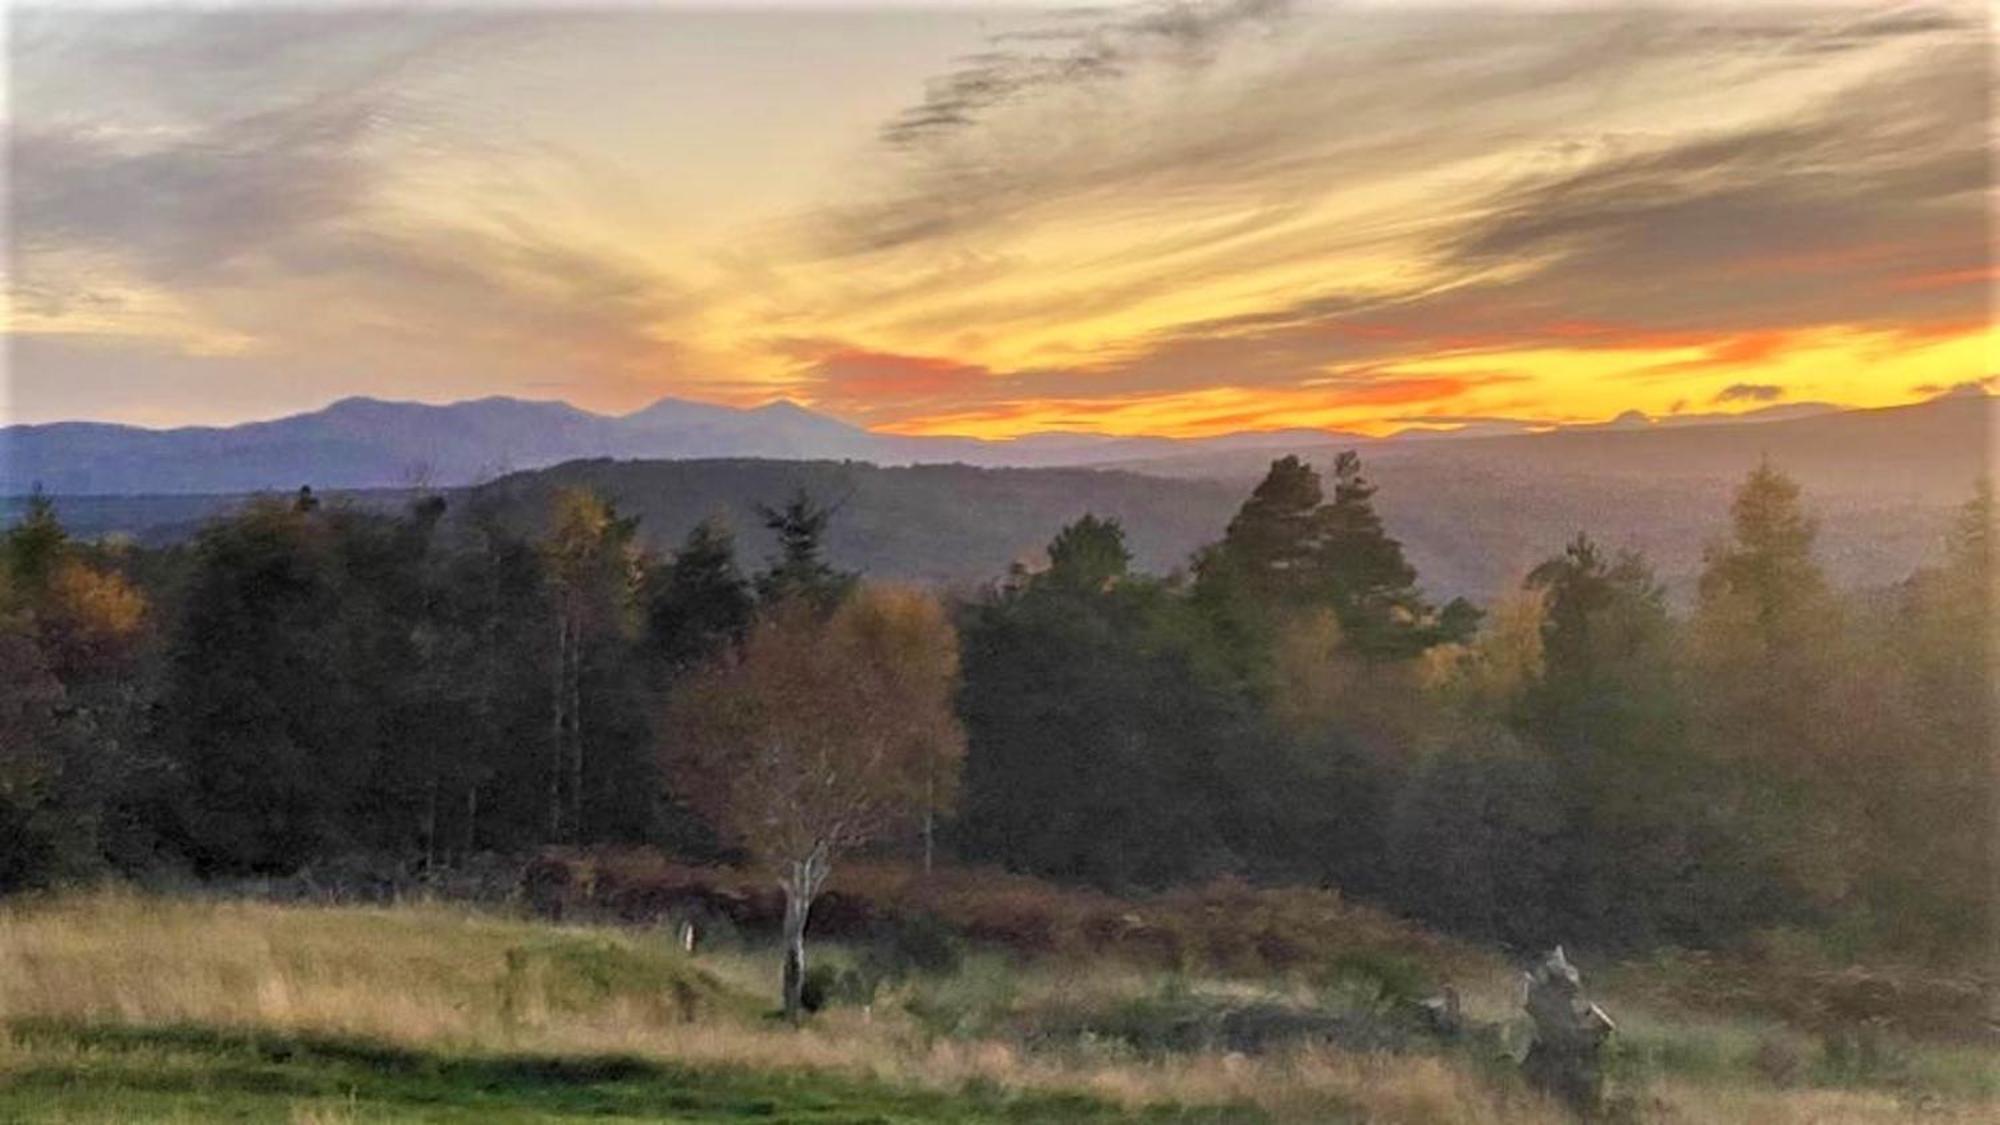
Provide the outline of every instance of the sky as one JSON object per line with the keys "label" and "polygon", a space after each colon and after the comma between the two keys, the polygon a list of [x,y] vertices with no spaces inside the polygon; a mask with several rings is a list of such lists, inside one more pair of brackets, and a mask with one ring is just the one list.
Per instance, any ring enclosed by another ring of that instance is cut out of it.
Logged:
{"label": "sky", "polygon": [[883,432],[1001,437],[1048,430],[1187,436],[1300,426],[1356,431],[1739,412],[1805,402],[1884,406],[1994,382],[1990,32],[1983,3],[1416,3],[1255,0],[1048,7],[969,1],[925,4],[11,7],[6,34],[6,420],[224,424],[309,410],[349,395],[442,402],[500,394],[625,413],[667,395],[748,406],[782,397]]}

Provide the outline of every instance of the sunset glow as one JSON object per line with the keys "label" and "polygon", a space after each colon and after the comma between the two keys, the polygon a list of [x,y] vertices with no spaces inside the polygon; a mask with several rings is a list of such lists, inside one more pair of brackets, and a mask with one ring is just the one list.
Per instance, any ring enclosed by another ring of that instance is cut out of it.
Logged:
{"label": "sunset glow", "polygon": [[296,9],[233,13],[23,10],[12,31],[8,421],[98,418],[152,425],[231,422],[312,408],[348,394],[442,402],[497,393],[625,412],[667,395],[744,405],[782,397],[883,432],[1005,437],[1050,429],[1185,436],[1296,426],[1377,434],[1503,421],[1541,425],[1752,410],[1790,403],[1888,406],[1987,381],[1995,372],[1987,144],[1989,33],[1982,5],[1415,5],[1246,1],[1068,11],[968,3],[922,8]]}

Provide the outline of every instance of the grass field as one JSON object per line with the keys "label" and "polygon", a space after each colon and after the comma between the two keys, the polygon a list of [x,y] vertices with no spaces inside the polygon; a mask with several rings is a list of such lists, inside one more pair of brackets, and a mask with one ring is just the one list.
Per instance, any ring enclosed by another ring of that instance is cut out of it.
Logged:
{"label": "grass field", "polygon": [[[0,914],[0,1121],[546,1121],[1029,1122],[1062,1121],[1558,1122],[1564,1115],[1523,1089],[1494,1052],[1375,1041],[1387,1003],[1380,979],[1226,978],[1062,958],[1021,961],[976,951],[953,971],[884,985],[869,1003],[831,1009],[797,1030],[768,1018],[775,960],[757,948],[681,954],[657,932],[547,925],[438,905],[374,909],[193,901],[104,893],[13,904]],[[2000,1118],[2000,1080],[1984,1047],[1907,1043],[1838,1052],[1797,1030],[1748,1020],[1664,1014],[1628,1003],[1614,1007],[1623,1025],[1614,1085],[1623,1115],[1637,1120],[1787,1122],[1985,1121]],[[1475,1011],[1505,1016],[1511,989],[1502,977],[1462,984]],[[1249,1050],[1232,1049],[1228,1036],[1296,1024],[1316,1030],[1307,1038],[1271,1033]],[[826,947],[825,961],[853,960],[858,951]]]}

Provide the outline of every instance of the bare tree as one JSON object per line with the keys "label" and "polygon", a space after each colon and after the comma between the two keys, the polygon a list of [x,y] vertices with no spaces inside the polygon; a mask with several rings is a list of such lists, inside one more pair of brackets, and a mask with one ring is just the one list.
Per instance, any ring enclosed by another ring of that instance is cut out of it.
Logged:
{"label": "bare tree", "polygon": [[671,699],[665,764],[680,793],[720,831],[736,840],[773,871],[785,895],[783,1001],[786,1017],[798,1018],[805,971],[804,934],[810,911],[838,852],[913,827],[953,794],[965,742],[951,706],[958,659],[955,634],[936,600],[913,590],[869,586],[856,591],[827,617],[805,602],[781,603],[753,627],[743,643],[687,680]]}

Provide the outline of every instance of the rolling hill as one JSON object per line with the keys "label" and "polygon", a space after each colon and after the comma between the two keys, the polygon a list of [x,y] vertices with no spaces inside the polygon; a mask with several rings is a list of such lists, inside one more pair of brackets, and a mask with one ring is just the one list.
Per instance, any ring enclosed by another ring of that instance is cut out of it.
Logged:
{"label": "rolling hill", "polygon": [[[1820,552],[1834,581],[1847,586],[1896,582],[1933,555],[1952,511],[1990,469],[1991,398],[1951,398],[1906,408],[1813,415],[1752,425],[1625,428],[1446,440],[1298,441],[1298,452],[1324,466],[1338,449],[1359,446],[1380,489],[1377,504],[1435,594],[1489,598],[1580,531],[1613,546],[1643,549],[1677,594],[1689,592],[1706,543],[1726,531],[1730,493],[1746,472],[1765,457],[1800,479],[1821,522]],[[534,530],[556,488],[594,487],[642,518],[641,531],[656,548],[670,548],[701,518],[720,513],[738,530],[748,562],[769,550],[754,509],[801,489],[840,507],[829,545],[837,564],[879,576],[963,587],[996,578],[1013,562],[1032,558],[1062,524],[1087,511],[1122,519],[1139,566],[1162,573],[1183,565],[1193,550],[1216,537],[1278,449],[1209,450],[1197,454],[1126,461],[1120,468],[988,468],[962,464],[882,466],[856,461],[727,458],[670,461],[597,458],[508,474],[477,487],[451,490],[456,510],[488,502],[524,530]],[[61,514],[82,535],[125,533],[156,543],[181,538],[244,497],[233,495],[62,496]],[[379,507],[401,504],[408,490],[348,491],[343,502]]]}

